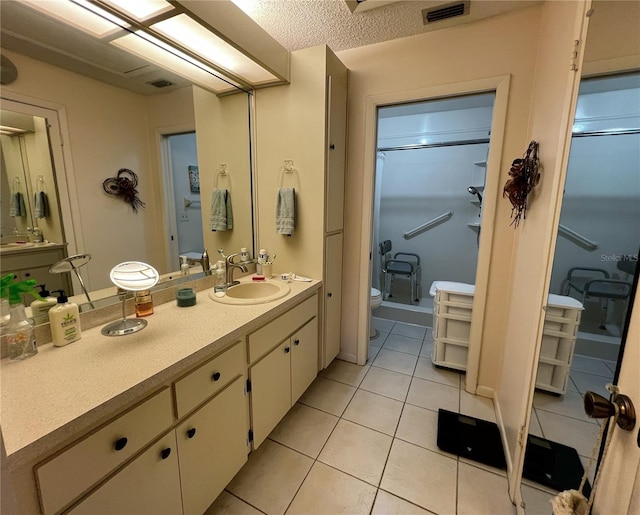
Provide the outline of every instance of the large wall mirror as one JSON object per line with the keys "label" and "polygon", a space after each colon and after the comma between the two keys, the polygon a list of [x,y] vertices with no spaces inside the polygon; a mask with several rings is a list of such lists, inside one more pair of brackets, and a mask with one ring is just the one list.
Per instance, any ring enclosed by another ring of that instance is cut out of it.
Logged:
{"label": "large wall mirror", "polygon": [[[630,308],[634,298],[633,279],[637,271],[640,230],[637,222],[640,217],[640,166],[638,159],[640,148],[640,79],[639,57],[640,37],[635,29],[640,17],[640,6],[635,2],[613,2],[595,1],[590,21],[581,83],[578,97],[552,272],[548,304],[530,423],[522,492],[528,511],[541,512],[558,491],[578,488],[583,472],[588,466],[603,423],[585,414],[582,398],[588,390],[609,398],[605,385],[614,382],[618,364],[624,359],[623,338]],[[595,478],[595,466],[593,462],[583,492],[588,497]]]}
{"label": "large wall mirror", "polygon": [[[33,242],[33,227],[38,227],[45,241],[61,245],[67,255],[88,253],[93,257],[80,271],[90,292],[110,290],[109,270],[121,261],[138,260],[152,264],[165,277],[175,277],[181,253],[200,254],[207,247],[213,264],[219,247],[231,254],[246,246],[254,255],[253,206],[250,118],[253,104],[251,91],[229,79],[222,95],[112,45],[105,45],[83,31],[63,24],[22,2],[2,2],[2,53],[17,67],[17,79],[2,88],[2,126],[19,117],[27,128],[24,133],[2,135],[2,273],[13,271],[10,256],[21,251],[24,257],[45,248],[37,244],[15,249],[14,240]],[[210,221],[211,196],[214,187],[229,189],[233,207],[233,229],[212,231]],[[145,205],[136,210],[120,196],[107,194],[102,183],[116,177],[122,168],[135,172],[137,196]],[[32,277],[51,288],[59,283],[41,262]],[[50,209],[48,217],[37,216],[35,202],[40,192],[46,193]],[[24,216],[12,216],[12,202],[20,191],[24,204]],[[76,295],[82,293],[73,281]],[[191,235],[180,241],[180,233]]]}

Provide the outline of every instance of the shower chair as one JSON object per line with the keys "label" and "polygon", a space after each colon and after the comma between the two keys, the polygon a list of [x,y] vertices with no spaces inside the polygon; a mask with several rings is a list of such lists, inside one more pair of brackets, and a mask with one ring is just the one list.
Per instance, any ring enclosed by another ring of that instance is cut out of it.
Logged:
{"label": "shower chair", "polygon": [[[379,251],[381,258],[381,269],[383,278],[382,285],[383,298],[388,298],[392,297],[393,280],[398,277],[409,279],[411,288],[410,297],[410,304],[419,302],[420,294],[421,268],[419,255],[414,253],[400,252],[393,254],[393,258],[388,258],[392,250],[392,243],[389,239],[379,243]],[[398,259],[400,257],[405,259]]]}
{"label": "shower chair", "polygon": [[[600,329],[606,329],[609,300],[622,300],[626,305],[631,294],[632,284],[628,281],[616,279],[611,279],[609,274],[606,270],[598,268],[582,267],[574,267],[569,269],[567,276],[564,282],[563,294],[568,295],[572,289],[582,296],[583,305],[588,298],[595,298],[600,300],[602,313],[600,323]],[[633,261],[618,261],[617,268],[623,272],[633,274],[634,270],[627,267]]]}

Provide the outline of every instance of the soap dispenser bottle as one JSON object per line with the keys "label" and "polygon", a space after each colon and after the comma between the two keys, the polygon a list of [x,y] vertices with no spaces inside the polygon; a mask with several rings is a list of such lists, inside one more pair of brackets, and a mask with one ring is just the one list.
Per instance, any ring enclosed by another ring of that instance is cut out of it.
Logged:
{"label": "soap dispenser bottle", "polygon": [[187,262],[187,256],[180,256],[182,261],[182,263],[180,267],[181,273],[183,275],[189,275],[190,268],[188,263]]}
{"label": "soap dispenser bottle", "polygon": [[10,308],[10,318],[5,328],[5,332],[7,339],[7,344],[8,356],[10,360],[22,360],[38,354],[34,326],[33,321],[26,316],[25,307],[22,302],[21,293],[27,293],[37,298],[40,298],[33,288],[37,281],[33,280],[29,280],[16,283],[12,283],[13,279],[13,274],[9,274],[1,278],[0,294],[4,298],[8,298]]}
{"label": "soap dispenser bottle", "polygon": [[37,325],[49,322],[49,318],[48,314],[49,310],[57,305],[57,297],[50,296],[50,292],[46,290],[46,284],[36,285],[42,290],[38,293],[43,300],[35,299],[30,306],[34,323]]}
{"label": "soap dispenser bottle", "polygon": [[81,338],[81,330],[79,314],[79,309],[77,304],[69,302],[64,290],[56,290],[59,294],[57,301],[57,305],[49,311],[50,327],[54,346],[64,346]]}

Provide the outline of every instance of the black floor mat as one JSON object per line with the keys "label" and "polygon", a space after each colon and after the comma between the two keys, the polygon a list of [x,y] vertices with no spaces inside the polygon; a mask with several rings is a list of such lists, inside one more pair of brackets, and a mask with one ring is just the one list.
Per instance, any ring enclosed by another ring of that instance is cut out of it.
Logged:
{"label": "black floor mat", "polygon": [[491,466],[502,469],[506,469],[506,463],[500,435],[497,424],[445,410],[439,408],[438,415],[437,445],[441,450]]}
{"label": "black floor mat", "polygon": [[[578,490],[584,471],[578,454],[575,449],[555,442],[531,435],[528,438],[524,464],[523,477],[556,490],[561,491],[572,489]],[[591,489],[588,479],[583,489],[583,494],[587,499],[590,495]]]}

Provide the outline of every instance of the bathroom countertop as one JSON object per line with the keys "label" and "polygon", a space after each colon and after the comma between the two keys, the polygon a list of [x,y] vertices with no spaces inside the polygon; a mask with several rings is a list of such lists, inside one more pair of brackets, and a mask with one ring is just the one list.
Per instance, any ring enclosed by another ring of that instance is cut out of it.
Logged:
{"label": "bathroom countertop", "polygon": [[126,336],[114,337],[102,336],[100,326],[84,331],[81,339],[64,347],[55,347],[50,343],[40,347],[37,356],[16,363],[3,358],[0,366],[1,396],[0,423],[9,466],[13,469],[45,455],[77,434],[87,430],[186,371],[300,302],[320,288],[321,281],[291,282],[291,294],[270,303],[240,306],[217,303],[210,299],[208,289],[198,292],[196,306],[178,308],[175,302],[168,302],[154,307],[154,314],[146,318],[149,323],[144,330]]}
{"label": "bathroom countertop", "polygon": [[22,244],[12,244],[0,245],[0,254],[15,254],[25,252],[36,252],[42,250],[64,247],[67,245],[65,244],[51,242],[33,243],[29,243]]}

